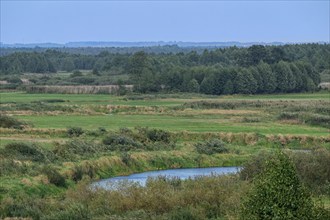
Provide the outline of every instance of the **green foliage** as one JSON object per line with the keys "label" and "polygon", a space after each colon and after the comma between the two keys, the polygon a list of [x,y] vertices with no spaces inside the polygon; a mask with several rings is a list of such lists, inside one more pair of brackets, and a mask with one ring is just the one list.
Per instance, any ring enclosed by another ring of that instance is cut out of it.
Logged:
{"label": "green foliage", "polygon": [[111,134],[103,139],[103,144],[105,144],[107,149],[113,151],[118,151],[143,150],[141,149],[148,150],[168,150],[173,149],[174,145],[174,140],[170,132],[165,131],[160,129],[136,128],[137,132],[129,129],[121,129],[120,134]]}
{"label": "green foliage", "polygon": [[324,149],[320,148],[322,149],[317,149],[310,152],[301,152],[291,153],[290,155],[296,168],[298,175],[303,183],[309,188],[311,192],[318,195],[322,194],[330,196],[330,169],[329,164],[330,158],[330,154],[329,150]]}
{"label": "green foliage", "polygon": [[267,161],[264,171],[255,179],[253,188],[248,195],[243,205],[243,209],[241,217],[243,219],[313,219],[313,203],[310,196],[301,183],[293,165],[288,156],[281,152],[276,154],[276,156]]}
{"label": "green foliage", "polygon": [[228,80],[224,86],[223,94],[233,94],[234,92],[234,86],[231,80]]}
{"label": "green foliage", "polygon": [[171,136],[170,132],[160,129],[147,129],[142,131],[143,133],[145,132],[148,139],[154,142],[159,142],[170,143],[172,140],[172,134]]}
{"label": "green foliage", "polygon": [[23,83],[21,79],[17,76],[13,76],[7,79],[8,83],[14,84],[18,84],[18,85]]}
{"label": "green foliage", "polygon": [[84,132],[82,128],[80,127],[71,127],[67,129],[67,135],[70,137],[77,137],[81,136]]}
{"label": "green foliage", "polygon": [[190,80],[187,86],[187,92],[198,93],[199,93],[200,87],[198,81],[195,79],[191,79],[193,80]]}
{"label": "green foliage", "polygon": [[74,160],[79,158],[80,157],[87,157],[97,153],[101,153],[107,150],[102,146],[104,145],[97,144],[91,141],[80,140],[78,139],[68,140],[65,144],[57,144],[53,150],[54,154],[60,159],[69,160]]}
{"label": "green foliage", "polygon": [[72,74],[69,76],[73,78],[75,77],[79,77],[83,76],[81,71],[77,70],[74,70]]}
{"label": "green foliage", "polygon": [[196,151],[201,154],[205,154],[209,155],[217,153],[224,153],[228,152],[228,149],[226,147],[224,142],[221,141],[223,140],[217,139],[212,139],[204,142],[199,142],[196,144],[195,145]]}
{"label": "green foliage", "polygon": [[18,160],[29,160],[37,162],[49,162],[53,160],[54,160],[54,156],[52,153],[42,149],[42,148],[35,144],[30,144],[19,142],[15,142],[5,145],[4,149],[1,149],[3,155],[5,155],[10,158]]}
{"label": "green foliage", "polygon": [[126,151],[139,149],[143,148],[143,147],[142,143],[139,142],[134,140],[131,138],[125,135],[117,134],[111,134],[103,139],[103,144],[107,145],[107,149],[114,151],[116,150],[121,151]]}
{"label": "green foliage", "polygon": [[62,187],[66,187],[65,179],[54,167],[50,166],[46,166],[42,169],[42,173],[44,173],[47,177],[50,183],[56,185],[54,186]]}
{"label": "green foliage", "polygon": [[242,69],[242,70],[238,72],[234,82],[235,84],[235,91],[236,93],[245,94],[254,94],[257,90],[257,82],[253,76],[250,70],[246,69]]}
{"label": "green foliage", "polygon": [[23,129],[26,125],[26,123],[20,121],[12,117],[6,115],[0,114],[0,127],[5,128],[6,128]]}

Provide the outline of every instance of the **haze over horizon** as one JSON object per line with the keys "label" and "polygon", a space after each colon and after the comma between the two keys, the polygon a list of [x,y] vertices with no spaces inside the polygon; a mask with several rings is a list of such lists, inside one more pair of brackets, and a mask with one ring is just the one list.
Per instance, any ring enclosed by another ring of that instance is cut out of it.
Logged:
{"label": "haze over horizon", "polygon": [[24,43],[59,43],[95,41],[114,42],[204,42],[279,42],[290,43],[329,42],[329,1],[268,1],[264,2],[256,1],[236,1],[232,2],[224,1],[127,1],[120,2],[114,1],[15,1],[1,0],[1,28],[0,41],[5,44]]}

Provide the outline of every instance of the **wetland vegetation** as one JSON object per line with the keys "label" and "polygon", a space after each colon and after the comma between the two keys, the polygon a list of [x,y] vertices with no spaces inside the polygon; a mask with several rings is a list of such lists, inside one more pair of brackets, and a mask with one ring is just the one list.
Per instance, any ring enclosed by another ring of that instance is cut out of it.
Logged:
{"label": "wetland vegetation", "polygon": [[[237,219],[244,210],[245,199],[250,195],[257,177],[263,170],[268,159],[275,158],[276,152],[283,151],[290,160],[299,180],[312,199],[309,204],[316,219],[326,219],[329,215],[329,184],[330,172],[328,164],[330,160],[329,113],[329,93],[325,91],[315,93],[268,95],[243,95],[209,96],[188,93],[115,96],[111,95],[65,94],[31,94],[23,92],[1,92],[1,143],[0,147],[1,163],[1,201],[0,210],[1,216],[30,217],[34,219],[143,219]],[[212,176],[194,179],[182,180],[174,178],[165,178],[149,179],[145,187],[130,183],[122,183],[116,190],[90,189],[90,183],[101,179],[151,170],[159,170],[175,168],[212,167],[210,166],[242,166],[243,170],[239,174],[226,176]]]}

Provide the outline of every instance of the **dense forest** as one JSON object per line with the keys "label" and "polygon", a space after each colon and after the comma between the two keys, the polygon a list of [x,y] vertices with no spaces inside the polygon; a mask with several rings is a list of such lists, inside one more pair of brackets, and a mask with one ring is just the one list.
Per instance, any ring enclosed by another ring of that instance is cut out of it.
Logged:
{"label": "dense forest", "polygon": [[[150,52],[150,48],[146,50],[134,48],[130,50],[126,48],[127,53],[111,52],[105,49],[97,54],[93,54],[96,50],[92,48],[73,48],[69,53],[56,49],[52,49],[23,52],[16,52],[0,57],[0,75],[2,80],[10,80],[15,76],[24,73],[37,73],[45,75],[32,80],[32,82],[38,85],[52,84],[61,85],[65,84],[76,85],[132,84],[135,91],[143,93],[164,91],[169,92],[192,92],[217,95],[238,93],[243,94],[282,93],[311,91],[315,90],[320,82],[320,74],[330,70],[330,44],[297,44],[295,45],[272,46],[254,45],[248,48],[238,47],[203,49],[182,49],[176,46],[163,46],[157,47],[157,52]],[[69,81],[54,80],[51,76],[58,71],[75,72]],[[127,79],[121,79],[117,81],[109,80],[116,75],[128,75]],[[77,70],[89,70],[91,74],[82,74]],[[85,51],[95,51],[89,53]]]}

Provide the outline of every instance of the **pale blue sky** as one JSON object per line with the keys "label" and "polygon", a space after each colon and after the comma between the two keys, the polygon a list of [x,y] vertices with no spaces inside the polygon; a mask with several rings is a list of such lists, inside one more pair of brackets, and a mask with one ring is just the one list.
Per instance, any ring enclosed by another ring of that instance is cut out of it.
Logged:
{"label": "pale blue sky", "polygon": [[324,41],[329,42],[329,15],[330,7],[329,0],[321,1],[182,1],[41,1],[17,1],[1,0],[1,42],[8,43],[39,43],[46,42],[63,43],[73,41],[188,41],[207,42],[212,41],[271,42],[275,41],[288,42],[309,42]]}

